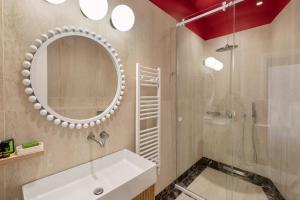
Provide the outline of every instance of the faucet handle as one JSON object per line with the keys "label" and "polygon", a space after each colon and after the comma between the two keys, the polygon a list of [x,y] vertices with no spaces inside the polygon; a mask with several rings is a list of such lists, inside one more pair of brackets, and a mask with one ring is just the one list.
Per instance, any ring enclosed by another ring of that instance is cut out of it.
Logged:
{"label": "faucet handle", "polygon": [[109,138],[109,134],[105,131],[102,131],[99,136],[102,140],[107,140]]}
{"label": "faucet handle", "polygon": [[95,136],[93,132],[90,132],[88,136],[87,135],[87,139],[95,139]]}

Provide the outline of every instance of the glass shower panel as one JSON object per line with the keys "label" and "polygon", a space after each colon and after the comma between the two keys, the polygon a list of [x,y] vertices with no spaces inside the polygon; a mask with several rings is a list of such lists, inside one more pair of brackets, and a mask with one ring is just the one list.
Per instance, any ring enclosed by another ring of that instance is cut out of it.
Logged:
{"label": "glass shower panel", "polygon": [[300,91],[299,87],[300,65],[300,40],[299,36],[300,28],[299,23],[300,19],[300,15],[299,11],[300,1],[292,0],[274,20],[270,26],[271,32],[271,46],[272,53],[268,58],[268,123],[269,127],[268,132],[268,145],[269,177],[277,188],[283,197],[288,200],[300,199],[300,161],[299,157],[300,147],[300,124],[299,120],[300,112]]}
{"label": "glass shower panel", "polygon": [[[235,111],[233,110],[232,101],[237,99],[233,94],[234,54],[236,48],[234,38],[234,7],[226,9],[225,16],[227,23],[227,27],[223,31],[228,32],[228,35],[214,39],[207,40],[203,39],[185,27],[181,27],[177,28],[177,177],[181,176],[179,184],[193,193],[206,199],[221,199],[228,200],[232,199],[232,186],[234,179],[230,174],[232,170],[232,164],[234,160],[234,149],[232,125],[234,123]],[[223,64],[223,69],[217,71],[204,65],[204,61],[209,57],[213,57]],[[205,32],[218,27],[203,26]],[[222,12],[209,16],[212,20],[219,15],[224,13]],[[223,167],[227,167],[227,174],[222,172]],[[184,194],[177,199],[187,199]],[[227,165],[218,164],[223,163]]]}
{"label": "glass shower panel", "polygon": [[[267,113],[268,98],[267,89],[268,76],[267,73],[267,58],[271,53],[270,44],[271,38],[269,25],[265,25],[237,32],[235,36],[236,43],[239,47],[235,51],[235,70],[233,74],[233,91],[235,100],[232,102],[233,110],[235,110],[235,118],[231,128],[233,152],[233,160],[232,165],[235,170],[233,173],[235,175],[239,174],[243,181],[234,181],[232,186],[234,191],[232,195],[232,200],[239,200],[241,198],[255,200],[268,198],[262,183],[270,182],[264,174],[268,171],[267,146],[268,148],[267,134],[268,130]],[[242,18],[236,17],[236,24],[240,25]],[[236,12],[238,17],[242,15],[238,6]],[[273,187],[270,183],[267,187]],[[256,13],[247,13],[253,15]]]}
{"label": "glass shower panel", "polygon": [[[300,161],[299,157],[300,147],[300,88],[300,36],[300,11],[300,1],[292,0],[279,12],[275,4],[268,11],[279,13],[270,23],[245,30],[239,30],[243,22],[243,17],[255,15],[255,11],[246,13],[239,6],[226,10],[227,18],[232,19],[228,26],[227,34],[207,40],[202,39],[187,29],[182,27],[177,29],[177,159],[177,174],[180,179],[180,184],[184,186],[190,191],[207,199],[230,200],[281,200],[285,199],[292,200],[300,199]],[[221,71],[213,70],[204,66],[203,61],[208,57],[214,57],[225,65]],[[219,26],[212,27],[205,23],[204,31],[211,31]],[[188,176],[180,176],[189,169]],[[208,17],[214,18],[218,13]]]}
{"label": "glass shower panel", "polygon": [[[232,165],[246,173],[245,179],[251,183],[252,192],[252,200],[261,199],[265,196],[272,200],[274,199],[279,200],[283,199],[292,200],[300,199],[300,164],[298,156],[300,151],[300,138],[299,134],[300,126],[299,120],[300,112],[299,78],[300,74],[300,39],[298,35],[300,29],[299,25],[300,15],[296,8],[300,6],[300,1],[290,1],[276,17],[269,24],[242,31],[236,33],[236,42],[239,46],[235,52],[235,64],[236,68],[233,80],[233,89],[239,97],[240,105],[234,102],[233,107],[237,112],[236,125],[233,124],[232,130],[234,135],[233,142],[234,149]],[[233,200],[241,199],[238,193],[233,193]],[[233,185],[235,191],[240,191],[240,184]],[[237,16],[243,15],[243,11],[236,8]],[[240,24],[241,18],[237,17],[235,23]],[[269,9],[275,12],[277,8],[275,5]],[[256,13],[247,13],[253,15]]]}

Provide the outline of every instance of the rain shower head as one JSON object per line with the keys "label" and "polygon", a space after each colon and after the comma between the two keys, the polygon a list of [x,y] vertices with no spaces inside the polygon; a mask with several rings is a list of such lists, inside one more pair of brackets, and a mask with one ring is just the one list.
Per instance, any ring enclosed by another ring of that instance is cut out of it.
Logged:
{"label": "rain shower head", "polygon": [[234,49],[238,48],[238,45],[232,45],[226,44],[225,47],[222,47],[216,50],[216,52],[220,52],[231,51]]}

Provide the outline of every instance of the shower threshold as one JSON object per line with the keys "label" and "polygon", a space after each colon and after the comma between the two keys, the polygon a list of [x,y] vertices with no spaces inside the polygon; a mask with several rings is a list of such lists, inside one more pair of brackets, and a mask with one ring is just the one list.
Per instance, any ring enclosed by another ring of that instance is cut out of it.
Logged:
{"label": "shower threshold", "polygon": [[195,200],[208,200],[196,194],[190,190],[188,190],[188,189],[184,187],[179,185],[180,184],[175,184],[175,189],[177,189],[183,193],[184,194]]}
{"label": "shower threshold", "polygon": [[240,170],[236,169],[235,168],[224,165],[223,168],[225,170],[230,173],[240,176],[245,177],[247,177],[247,174],[244,172]]}

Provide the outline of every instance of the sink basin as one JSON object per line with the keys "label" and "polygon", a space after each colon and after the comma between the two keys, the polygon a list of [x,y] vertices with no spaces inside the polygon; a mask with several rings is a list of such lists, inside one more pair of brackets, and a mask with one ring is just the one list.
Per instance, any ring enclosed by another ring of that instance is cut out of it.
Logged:
{"label": "sink basin", "polygon": [[117,152],[90,162],[44,178],[35,181],[27,184],[22,187],[24,200],[104,200],[130,200],[137,196],[156,182],[157,178],[156,166],[155,163],[149,161],[128,150],[122,150]]}

